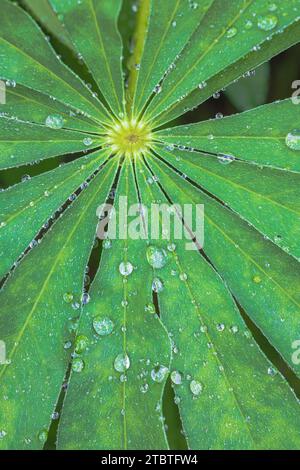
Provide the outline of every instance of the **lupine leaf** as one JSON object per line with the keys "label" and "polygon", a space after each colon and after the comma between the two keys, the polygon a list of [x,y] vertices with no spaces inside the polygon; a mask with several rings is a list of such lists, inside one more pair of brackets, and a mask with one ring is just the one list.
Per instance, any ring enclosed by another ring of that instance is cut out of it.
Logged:
{"label": "lupine leaf", "polygon": [[28,254],[9,280],[1,296],[1,313],[0,320],[1,336],[6,343],[9,352],[6,364],[1,366],[0,374],[1,394],[3,398],[1,408],[1,428],[6,430],[5,440],[1,441],[1,448],[19,449],[42,448],[44,444],[44,434],[48,431],[51,421],[51,415],[55,408],[70,358],[70,349],[64,349],[73,338],[69,330],[72,320],[79,316],[84,272],[95,235],[96,227],[96,209],[107,197],[112,181],[115,164],[110,163],[94,180],[63,217],[54,226],[39,246]]}
{"label": "lupine leaf", "polygon": [[[157,364],[168,368],[170,360],[170,344],[167,334],[156,315],[152,299],[152,269],[146,258],[147,245],[145,240],[119,240],[108,243],[102,254],[100,268],[91,289],[91,300],[79,325],[78,334],[88,338],[89,346],[82,355],[86,366],[80,374],[72,373],[61,420],[58,441],[59,448],[88,449],[132,449],[145,448],[150,449],[167,448],[167,444],[162,421],[162,392],[167,373],[160,383],[153,381],[151,374]],[[116,198],[116,216],[119,217],[120,197],[128,197],[127,205],[138,204],[138,198],[129,162],[122,167],[121,180]],[[120,354],[128,355],[130,363],[128,369],[116,370],[115,362]],[[134,269],[132,273],[125,277],[120,274],[121,263],[130,263]],[[112,325],[110,333],[102,336],[101,322]],[[85,402],[78,402],[75,397],[85,395]],[[86,427],[82,431],[81,421],[86,422]],[[95,374],[101,377],[101,381],[95,381]]]}
{"label": "lupine leaf", "polygon": [[[166,143],[174,144],[221,155],[230,155],[238,159],[260,165],[265,165],[281,169],[298,172],[300,171],[300,162],[296,152],[289,145],[289,135],[297,127],[298,107],[293,104],[292,100],[288,99],[279,102],[270,104],[236,115],[220,119],[167,129],[157,132],[156,137]],[[282,120],[283,113],[286,118]]]}
{"label": "lupine leaf", "polygon": [[292,23],[295,19],[295,10],[300,7],[300,0],[292,0],[288,2],[280,2],[277,6],[276,14],[270,14],[268,8],[269,0],[241,0],[225,3],[221,0],[216,0],[210,9],[178,61],[175,68],[164,81],[162,85],[162,92],[153,99],[146,112],[147,119],[154,118],[178,101],[182,99],[199,86],[204,86],[208,79],[225,69],[229,65],[239,60],[253,49],[259,49],[260,44]]}
{"label": "lupine leaf", "polygon": [[108,156],[106,152],[96,152],[95,155],[86,156],[51,171],[18,184],[0,193],[0,221],[1,228],[0,251],[1,264],[0,265],[0,278],[5,274],[20,255],[34,240],[34,238],[41,228],[47,223],[56,210],[60,209],[68,198],[74,195],[74,192],[95,172]]}
{"label": "lupine leaf", "polygon": [[62,2],[59,0],[49,0],[52,6],[56,12],[61,18],[78,52],[88,66],[105,98],[113,111],[118,116],[124,112],[123,104],[124,98],[124,90],[121,71],[122,49],[121,39],[116,26],[121,4],[121,0],[101,0],[101,2],[94,0],[87,0],[80,2],[73,0],[66,2]]}

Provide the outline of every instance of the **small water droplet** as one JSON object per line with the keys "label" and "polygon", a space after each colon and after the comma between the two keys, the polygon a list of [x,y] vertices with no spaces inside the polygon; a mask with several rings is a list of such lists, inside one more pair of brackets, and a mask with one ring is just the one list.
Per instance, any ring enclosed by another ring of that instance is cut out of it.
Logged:
{"label": "small water droplet", "polygon": [[146,393],[148,391],[149,387],[150,386],[146,383],[140,386],[140,390],[142,393]]}
{"label": "small water droplet", "polygon": [[267,31],[271,30],[275,28],[278,22],[278,20],[277,16],[270,14],[269,14],[265,16],[259,16],[257,24],[259,29],[264,30],[262,31]]}
{"label": "small water droplet", "polygon": [[149,246],[147,249],[146,254],[147,260],[150,265],[154,268],[156,269],[160,269],[164,267],[167,261],[167,254],[165,250],[164,249],[160,249],[153,246]]}
{"label": "small water droplet", "polygon": [[255,275],[253,278],[253,282],[257,284],[261,283],[262,280],[260,276],[259,275]]}
{"label": "small water droplet", "polygon": [[277,375],[277,373],[276,369],[275,369],[271,366],[272,367],[269,367],[267,372],[269,373],[267,374],[273,377]]}
{"label": "small water droplet", "polygon": [[100,316],[96,316],[93,320],[93,327],[97,334],[101,336],[106,336],[112,333],[112,332],[114,328],[114,324],[110,319],[106,317],[104,318]]}
{"label": "small water droplet", "polygon": [[195,397],[200,395],[202,392],[203,391],[203,387],[201,383],[195,380],[192,380],[190,383],[190,389],[192,393]]}
{"label": "small water droplet", "polygon": [[120,273],[124,276],[128,276],[132,273],[133,269],[133,265],[128,261],[126,262],[124,262],[120,263],[119,268]]}
{"label": "small water droplet", "polygon": [[70,303],[72,302],[74,297],[72,293],[64,293],[63,298],[63,299],[66,303]]}
{"label": "small water droplet", "polygon": [[48,431],[46,429],[42,429],[38,434],[38,439],[41,443],[45,443],[47,441],[48,435]]}
{"label": "small water droplet", "polygon": [[182,377],[180,373],[178,371],[174,370],[173,372],[172,370],[171,376],[171,380],[174,384],[179,385],[182,383]]}
{"label": "small water droplet", "polygon": [[93,139],[89,137],[87,137],[83,139],[83,142],[85,146],[91,146],[93,143]]}
{"label": "small water droplet", "polygon": [[239,329],[238,330],[238,326],[234,325],[230,327],[230,331],[234,334],[238,333]]}
{"label": "small water droplet", "polygon": [[87,337],[83,335],[78,335],[75,341],[75,352],[78,354],[80,354],[85,351],[88,345],[88,339]]}
{"label": "small water droplet", "polygon": [[232,27],[228,29],[226,33],[226,37],[228,38],[232,38],[236,36],[237,32],[237,28],[236,27]]}
{"label": "small water droplet", "polygon": [[292,150],[300,151],[300,129],[295,129],[286,135],[286,146]]}
{"label": "small water droplet", "polygon": [[85,366],[85,365],[84,361],[80,358],[77,357],[73,359],[72,366],[72,371],[79,373],[83,371]]}
{"label": "small water droplet", "polygon": [[114,366],[115,370],[119,372],[125,372],[130,366],[130,361],[129,357],[126,353],[122,353],[118,355],[117,355],[116,359],[115,357]]}
{"label": "small water droplet", "polygon": [[151,370],[151,376],[152,380],[158,383],[162,383],[165,378],[168,372],[168,368],[163,365],[160,365]]}
{"label": "small water droplet", "polygon": [[225,325],[223,323],[219,323],[218,325],[217,323],[217,329],[219,332],[223,332],[225,329]]}
{"label": "small water droplet", "polygon": [[152,289],[155,293],[159,293],[163,291],[164,287],[163,281],[159,278],[154,278],[152,282]]}

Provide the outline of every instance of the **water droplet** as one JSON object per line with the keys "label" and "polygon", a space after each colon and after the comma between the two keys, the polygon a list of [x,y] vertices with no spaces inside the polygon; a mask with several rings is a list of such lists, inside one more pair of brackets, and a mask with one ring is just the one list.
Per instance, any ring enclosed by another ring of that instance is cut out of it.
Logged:
{"label": "water droplet", "polygon": [[80,358],[77,357],[73,359],[72,366],[72,371],[78,373],[82,372],[85,366],[84,361]]}
{"label": "water droplet", "polygon": [[190,383],[190,389],[192,393],[194,396],[198,396],[202,393],[203,389],[203,387],[201,383],[195,380],[192,380]]}
{"label": "water droplet", "polygon": [[237,32],[237,28],[236,27],[232,27],[228,29],[226,33],[226,37],[228,38],[232,38],[236,36]]}
{"label": "water droplet", "polygon": [[129,262],[122,262],[119,266],[119,270],[122,276],[128,276],[132,273],[133,269],[133,265]]}
{"label": "water droplet", "polygon": [[202,82],[198,85],[198,87],[201,91],[203,89],[207,86],[207,82],[204,81]]}
{"label": "water droplet", "polygon": [[103,242],[103,248],[106,249],[110,249],[112,245],[112,241],[110,239],[106,238]]}
{"label": "water droplet", "polygon": [[72,342],[70,341],[66,341],[64,344],[64,349],[67,350],[71,348],[72,344]]}
{"label": "water droplet", "polygon": [[164,249],[160,249],[153,246],[149,246],[147,249],[146,254],[148,263],[154,268],[156,269],[160,269],[164,267],[167,261],[167,254],[165,250]]}
{"label": "water droplet", "polygon": [[69,323],[69,327],[68,328],[71,333],[75,333],[73,332],[76,331],[78,327],[79,322],[79,318],[77,317],[72,319],[71,319]]}
{"label": "water droplet", "polygon": [[238,330],[238,326],[234,325],[230,327],[230,331],[234,334],[238,333],[239,329]]}
{"label": "water droplet", "polygon": [[171,375],[171,379],[174,384],[179,385],[182,383],[182,378],[181,374],[178,371],[174,370],[176,371],[172,371]]}
{"label": "water droplet", "polygon": [[258,19],[257,26],[258,24],[259,29],[266,31],[267,31],[271,30],[275,28],[278,22],[278,20],[277,16],[270,14],[265,16],[260,16]]}
{"label": "water droplet", "polygon": [[253,277],[253,282],[257,284],[261,283],[262,280],[260,276],[257,275]]}
{"label": "water droplet", "polygon": [[149,311],[147,312],[154,314],[156,313],[155,307],[153,303],[148,303],[145,307],[145,311]]}
{"label": "water droplet", "polygon": [[70,303],[72,302],[74,297],[72,293],[64,293],[63,298],[63,299],[66,303]]}
{"label": "water droplet", "polygon": [[89,146],[93,144],[93,139],[89,137],[87,137],[83,139],[83,142],[85,146]]}
{"label": "water droplet", "polygon": [[46,118],[45,125],[50,128],[53,129],[60,129],[63,127],[64,123],[64,119],[61,115],[55,114],[57,115],[50,115]]}
{"label": "water droplet", "polygon": [[75,352],[78,354],[80,354],[85,351],[88,345],[88,339],[87,337],[83,335],[78,335],[75,341]]}
{"label": "water droplet", "polygon": [[217,330],[220,332],[223,332],[225,329],[225,325],[223,323],[219,323],[217,326]]}
{"label": "water droplet", "polygon": [[41,443],[45,443],[47,441],[48,435],[48,431],[46,429],[42,429],[38,434],[38,439]]}
{"label": "water droplet", "polygon": [[153,91],[153,92],[157,94],[161,93],[162,89],[161,85],[157,84],[159,85],[156,85]]}
{"label": "water droplet", "polygon": [[300,129],[293,129],[286,137],[286,146],[292,150],[300,151]]}
{"label": "water droplet", "polygon": [[126,353],[122,353],[118,355],[117,355],[116,359],[115,357],[114,366],[115,370],[119,372],[125,372],[130,366],[130,361],[129,357]]}
{"label": "water droplet", "polygon": [[223,154],[217,157],[220,164],[227,165],[231,163],[235,160],[235,157],[231,155],[227,155]]}
{"label": "water droplet", "polygon": [[159,293],[163,291],[164,287],[163,281],[159,278],[154,278],[152,282],[152,289],[155,293]]}
{"label": "water droplet", "polygon": [[251,20],[247,20],[245,23],[245,28],[248,30],[252,28],[253,26],[253,24]]}
{"label": "water droplet", "polygon": [[169,243],[167,247],[168,251],[173,252],[176,250],[176,245],[173,243]]}
{"label": "water droplet", "polygon": [[8,433],[4,430],[0,430],[0,439],[3,439],[7,434]]}
{"label": "water droplet", "polygon": [[206,333],[208,330],[207,326],[205,325],[201,325],[200,330],[202,333]]}
{"label": "water droplet", "polygon": [[158,383],[162,383],[165,378],[168,372],[168,368],[162,365],[157,366],[151,370],[151,376],[152,380]]}
{"label": "water droplet", "polygon": [[149,387],[150,386],[146,383],[140,386],[140,390],[142,393],[146,393],[148,391]]}
{"label": "water droplet", "polygon": [[82,296],[81,299],[82,304],[85,305],[90,301],[90,296],[89,294],[85,292]]}
{"label": "water droplet", "polygon": [[269,367],[268,370],[268,375],[272,376],[273,377],[277,375],[277,373],[276,369],[272,368],[274,367]]}
{"label": "water droplet", "polygon": [[183,273],[180,273],[179,277],[181,281],[186,281],[188,277],[186,273],[182,272]]}
{"label": "water droplet", "polygon": [[100,316],[96,316],[93,320],[93,327],[97,334],[101,336],[106,336],[112,333],[112,332],[114,328],[114,323],[108,318],[104,318]]}

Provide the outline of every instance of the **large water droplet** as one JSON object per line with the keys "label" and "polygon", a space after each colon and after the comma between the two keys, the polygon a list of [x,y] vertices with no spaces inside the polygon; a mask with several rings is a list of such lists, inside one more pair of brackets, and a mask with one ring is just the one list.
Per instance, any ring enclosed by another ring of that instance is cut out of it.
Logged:
{"label": "large water droplet", "polygon": [[128,276],[132,273],[133,269],[133,265],[128,261],[129,262],[124,262],[120,263],[119,268],[120,273],[124,276]]}
{"label": "large water droplet", "polygon": [[293,129],[286,137],[286,144],[290,149],[298,151],[300,150],[300,129]]}
{"label": "large water droplet", "polygon": [[146,254],[148,263],[154,268],[156,269],[160,269],[164,267],[167,261],[167,254],[165,250],[164,249],[160,249],[153,246],[148,246]]}
{"label": "large water droplet", "polygon": [[47,117],[45,122],[46,126],[52,129],[60,129],[63,127],[64,123],[64,118],[60,115],[56,114],[54,115],[50,115]]}
{"label": "large water droplet", "polygon": [[125,372],[130,366],[130,361],[129,357],[126,353],[122,353],[118,355],[117,355],[116,359],[115,357],[114,366],[115,370],[119,372]]}
{"label": "large water droplet", "polygon": [[104,318],[100,316],[96,316],[93,320],[93,327],[97,334],[101,336],[106,336],[112,333],[114,326],[113,322],[108,318]]}

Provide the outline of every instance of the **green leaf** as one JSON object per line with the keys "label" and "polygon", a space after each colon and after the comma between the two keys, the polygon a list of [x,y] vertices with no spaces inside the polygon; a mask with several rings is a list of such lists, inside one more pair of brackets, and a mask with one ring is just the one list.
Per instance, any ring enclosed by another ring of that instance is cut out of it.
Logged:
{"label": "green leaf", "polygon": [[37,124],[45,124],[49,116],[60,115],[63,119],[65,128],[87,132],[99,133],[104,128],[98,123],[96,123],[80,114],[76,114],[66,106],[59,102],[45,95],[17,84],[15,87],[9,86],[6,87],[6,97],[5,112],[1,113],[2,116],[16,119],[20,121],[31,122]]}
{"label": "green leaf", "polygon": [[29,8],[32,13],[38,18],[46,29],[58,39],[66,46],[70,49],[73,49],[73,46],[67,33],[53,11],[48,1],[49,0],[22,0],[22,3]]}
{"label": "green leaf", "polygon": [[300,5],[300,0],[292,0],[288,2],[279,2],[276,12],[270,13],[268,9],[269,5],[269,0],[241,0],[225,3],[221,0],[216,0],[210,8],[190,42],[177,62],[175,68],[162,83],[162,92],[153,99],[146,112],[147,119],[153,119],[177,102],[184,98],[199,86],[204,86],[208,79],[219,73],[231,64],[237,61],[250,52],[252,48],[258,49],[265,40],[280,32],[295,20],[295,11]]}
{"label": "green leaf", "polygon": [[[23,85],[54,97],[74,110],[79,110],[99,121],[105,122],[109,121],[109,115],[104,107],[92,94],[82,81],[61,62],[41,31],[31,18],[21,9],[7,0],[2,0],[2,14],[0,20],[1,35],[0,40],[0,55],[3,59],[0,73],[0,77]],[[15,29],[15,23],[21,26]]]}
{"label": "green leaf", "polygon": [[157,151],[164,159],[172,164],[176,158],[176,168],[223,202],[276,244],[299,260],[300,254],[298,241],[300,222],[300,185],[300,176],[296,174],[252,166],[239,162],[224,163],[223,158],[219,161],[214,157],[202,155],[196,153],[179,151],[169,152],[158,146]]}
{"label": "green leaf", "polygon": [[42,126],[16,121],[12,119],[0,118],[0,146],[1,158],[0,169],[18,166],[29,163],[33,163],[47,158],[65,154],[89,150],[100,146],[102,141],[100,137],[66,130],[54,129]]}
{"label": "green leaf", "polygon": [[[205,0],[198,4],[196,8],[194,3],[183,0],[165,0],[162,2],[159,0],[152,0],[151,2],[148,28],[141,63],[133,66],[138,66],[138,77],[134,103],[133,104],[133,114],[136,115],[143,109],[148,99],[152,94],[156,86],[159,87],[159,83],[168,69],[170,71],[175,60],[201,21],[203,17],[213,2],[213,0]],[[159,44],[157,40],[159,37]]]}
{"label": "green leaf", "polygon": [[63,218],[57,221],[53,228],[45,237],[40,246],[30,252],[14,272],[1,295],[1,307],[0,322],[1,338],[6,342],[7,354],[7,363],[0,365],[0,378],[2,402],[1,407],[1,428],[4,432],[4,438],[0,440],[0,449],[41,449],[44,444],[44,434],[48,431],[51,421],[51,415],[54,410],[67,369],[70,358],[70,349],[66,349],[65,343],[73,339],[69,330],[73,320],[79,315],[84,272],[95,235],[96,225],[96,209],[107,197],[116,167],[115,159],[91,182],[89,186],[67,211]]}
{"label": "green leaf", "polygon": [[124,91],[121,68],[122,54],[122,45],[120,36],[116,26],[121,4],[121,0],[101,0],[101,2],[94,0],[85,0],[83,3],[76,0],[70,0],[66,3],[59,0],[49,0],[52,6],[65,26],[76,49],[87,65],[100,89],[115,115],[120,118],[124,113]]}
{"label": "green leaf", "polygon": [[298,21],[285,28],[281,33],[273,36],[271,41],[265,40],[260,46],[259,50],[252,50],[242,58],[236,62],[230,65],[221,72],[207,80],[206,85],[204,84],[193,91],[185,98],[172,106],[160,115],[159,120],[160,124],[170,121],[194,108],[212,96],[214,92],[218,92],[239,78],[244,74],[255,68],[276,55],[293,45],[299,42],[300,34],[300,22]]}
{"label": "green leaf", "polygon": [[[186,240],[174,240],[176,247],[169,257],[168,268],[160,271],[160,277],[164,284],[164,289],[159,294],[159,303],[162,320],[171,334],[176,350],[172,362],[174,387],[189,448],[194,449],[221,449],[298,448],[300,440],[298,424],[299,405],[288,385],[280,375],[275,373],[253,340],[242,319],[226,287],[214,269],[197,250],[186,250]],[[173,191],[174,183],[160,171],[160,167],[150,159],[149,163],[155,175],[166,189],[168,196],[182,205],[191,202],[189,198],[178,197]],[[156,185],[147,183],[147,174],[138,173],[139,189],[148,201],[150,192],[153,202],[160,200],[168,201]],[[281,406],[283,400],[285,407]]]}
{"label": "green leaf", "polygon": [[[167,444],[163,425],[161,399],[167,373],[162,374],[161,382],[153,381],[152,374],[156,367],[169,367],[170,346],[167,334],[156,315],[152,299],[152,269],[146,258],[147,240],[118,239],[106,242],[107,248],[103,250],[99,270],[91,289],[91,300],[86,309],[78,328],[78,338],[84,336],[88,341],[88,348],[80,356],[86,365],[80,374],[73,371],[70,380],[67,396],[64,403],[58,438],[58,447],[64,449],[159,449],[167,449]],[[138,198],[133,174],[130,168],[131,163],[127,160],[122,169],[118,191],[115,202],[116,218],[124,216],[120,211],[121,198],[127,197],[128,208],[136,203],[138,211]],[[116,360],[127,355],[129,362],[127,368],[116,368]],[[131,273],[127,276],[120,275],[121,263],[130,263]],[[86,396],[82,402],[77,400],[77,396]],[[82,420],[86,423],[82,430]],[[111,297],[106,294],[112,292]]]}
{"label": "green leaf", "polygon": [[93,155],[85,156],[75,161],[16,185],[0,193],[0,224],[1,228],[0,251],[0,278],[8,271],[14,262],[30,244],[36,244],[34,238],[42,227],[48,225],[49,220],[56,210],[60,209],[68,198],[72,196],[73,200],[74,193],[99,167],[108,157],[107,152],[97,152]]}
{"label": "green leaf", "polygon": [[300,163],[298,152],[290,147],[288,135],[295,129],[299,111],[297,106],[293,104],[292,100],[288,99],[283,101],[273,103],[239,114],[220,119],[213,120],[167,129],[158,132],[154,135],[161,141],[179,146],[186,146],[200,151],[222,155],[230,155],[240,160],[258,165],[264,165],[279,169],[300,172]]}
{"label": "green leaf", "polygon": [[229,86],[225,92],[226,95],[234,106],[240,111],[244,111],[255,107],[264,104],[267,98],[269,89],[270,69],[269,63],[265,63],[256,70],[254,76],[250,75]]}
{"label": "green leaf", "polygon": [[224,279],[234,296],[243,307],[273,346],[277,349],[297,375],[300,376],[300,368],[292,359],[292,346],[298,326],[300,313],[300,294],[299,281],[300,267],[298,262],[282,251],[231,211],[208,196],[202,191],[185,181],[164,163],[160,162],[160,170],[155,164],[155,173],[163,185],[169,189],[172,184],[172,196],[173,200],[195,204],[204,204],[205,211],[204,230],[204,251],[213,265]]}

